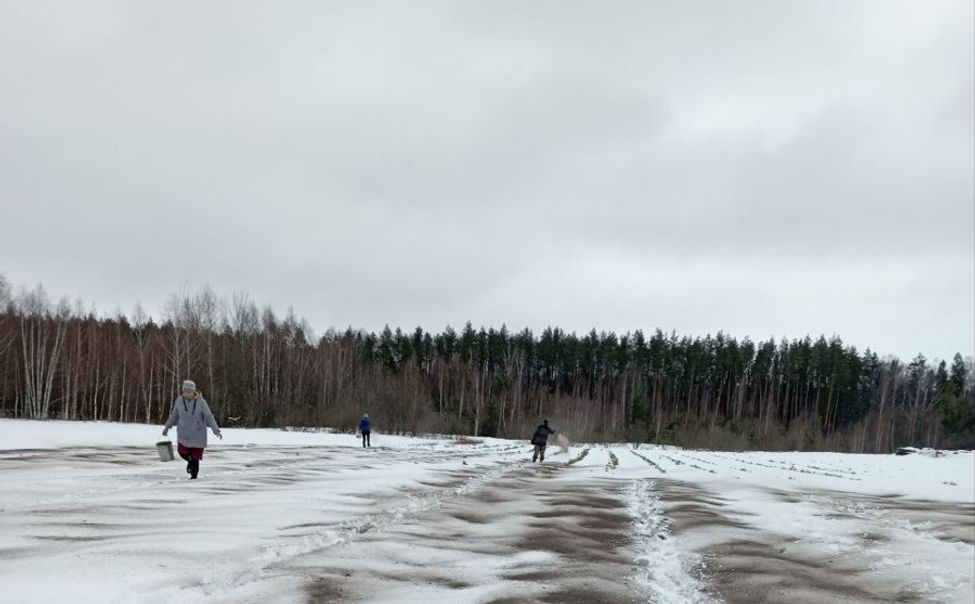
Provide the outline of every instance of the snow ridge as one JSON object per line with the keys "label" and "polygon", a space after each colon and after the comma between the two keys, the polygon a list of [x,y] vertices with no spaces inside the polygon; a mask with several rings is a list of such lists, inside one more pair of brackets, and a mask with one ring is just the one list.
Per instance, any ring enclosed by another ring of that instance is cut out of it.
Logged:
{"label": "snow ridge", "polygon": [[663,604],[716,604],[716,600],[706,593],[704,583],[690,572],[701,565],[701,557],[695,554],[681,551],[670,533],[669,524],[662,511],[659,497],[655,490],[655,481],[651,479],[632,480],[626,491],[626,498],[637,542],[638,553],[636,560],[639,569],[635,578],[636,582],[646,593],[648,602]]}

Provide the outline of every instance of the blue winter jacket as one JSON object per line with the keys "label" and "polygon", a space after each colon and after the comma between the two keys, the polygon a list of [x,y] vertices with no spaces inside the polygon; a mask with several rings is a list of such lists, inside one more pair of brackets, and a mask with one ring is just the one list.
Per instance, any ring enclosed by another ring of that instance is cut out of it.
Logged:
{"label": "blue winter jacket", "polygon": [[359,428],[360,433],[371,433],[371,426],[369,418],[364,418],[360,421]]}

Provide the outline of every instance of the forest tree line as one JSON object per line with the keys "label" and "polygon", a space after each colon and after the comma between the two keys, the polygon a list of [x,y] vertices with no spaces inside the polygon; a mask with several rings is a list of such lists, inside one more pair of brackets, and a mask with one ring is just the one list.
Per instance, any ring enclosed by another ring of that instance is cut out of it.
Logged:
{"label": "forest tree line", "polygon": [[362,413],[369,412],[379,432],[446,433],[525,438],[543,416],[572,440],[643,441],[713,448],[887,452],[904,445],[975,449],[975,394],[971,362],[957,353],[952,360],[933,363],[920,354],[909,362],[845,346],[839,337],[756,342],[724,336],[691,337],[662,333],[570,333],[550,327],[540,333],[468,326],[434,333],[386,328],[378,333],[349,329],[315,337],[307,323],[290,312],[282,318],[241,292],[224,300],[209,289],[170,297],[159,320],[141,310],[106,318],[64,299],[52,304],[41,287],[16,293],[0,274],[0,417],[162,423],[183,379],[195,379],[222,425],[255,427],[322,426],[350,429]]}

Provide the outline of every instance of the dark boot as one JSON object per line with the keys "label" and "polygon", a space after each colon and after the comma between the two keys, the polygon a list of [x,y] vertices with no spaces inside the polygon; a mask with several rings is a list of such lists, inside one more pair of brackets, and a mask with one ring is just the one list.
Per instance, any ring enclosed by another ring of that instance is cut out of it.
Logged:
{"label": "dark boot", "polygon": [[188,469],[189,473],[191,474],[190,479],[197,479],[198,474],[199,470],[199,460],[195,459],[191,459]]}

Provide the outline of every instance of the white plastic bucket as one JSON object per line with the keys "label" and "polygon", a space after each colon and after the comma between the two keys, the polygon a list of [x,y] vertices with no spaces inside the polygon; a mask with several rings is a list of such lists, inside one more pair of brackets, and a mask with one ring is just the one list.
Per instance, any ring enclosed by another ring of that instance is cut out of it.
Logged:
{"label": "white plastic bucket", "polygon": [[168,440],[163,440],[156,443],[156,446],[160,461],[167,462],[175,459],[172,442]]}

